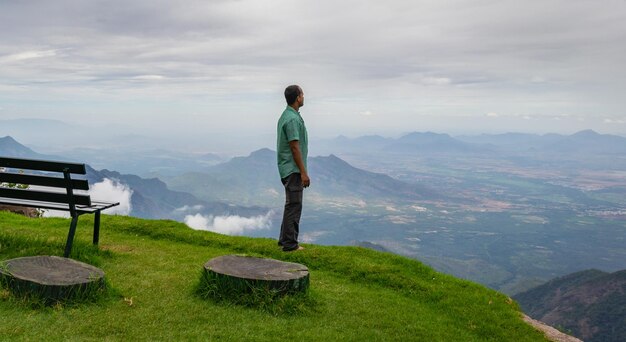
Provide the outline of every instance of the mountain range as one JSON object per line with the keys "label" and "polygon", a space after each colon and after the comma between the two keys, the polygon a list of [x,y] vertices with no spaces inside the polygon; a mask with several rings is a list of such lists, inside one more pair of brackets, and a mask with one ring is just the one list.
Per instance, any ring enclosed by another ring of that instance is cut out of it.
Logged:
{"label": "mountain range", "polygon": [[157,178],[143,178],[130,174],[122,174],[115,171],[103,170],[97,171],[89,167],[87,176],[89,181],[93,184],[101,182],[105,179],[111,179],[127,186],[132,190],[131,203],[131,217],[173,219],[182,221],[187,213],[187,208],[195,208],[194,213],[201,213],[207,215],[235,215],[248,216],[259,215],[267,212],[267,208],[257,207],[248,207],[216,201],[203,201],[188,193],[170,190],[164,182]]}
{"label": "mountain range", "polygon": [[592,269],[578,272],[557,278],[547,283],[522,293],[518,294],[513,297],[527,314],[550,325],[558,327],[586,341],[598,341],[611,342],[626,341],[626,270],[610,273]]}
{"label": "mountain range", "polygon": [[[203,200],[219,200],[240,203],[262,205],[281,203],[284,190],[281,184],[276,165],[276,152],[269,149],[260,149],[245,157],[236,157],[227,162],[210,167],[204,172],[193,172],[166,179],[167,184],[173,189],[190,193]],[[406,183],[395,179],[384,174],[371,172],[354,167],[335,155],[308,158],[309,173],[314,176],[307,195],[316,198],[358,198],[362,199],[375,198],[382,199],[387,198],[396,199],[400,198],[409,200],[442,198],[440,194],[424,185]]]}
{"label": "mountain range", "polygon": [[542,135],[515,133],[498,134],[494,135],[464,136],[458,137],[458,139],[467,143],[478,144],[484,146],[490,146],[501,150],[522,151],[548,152],[555,153],[583,153],[622,154],[626,153],[626,138],[616,135],[600,134],[592,130],[584,130],[570,135],[548,134]]}
{"label": "mountain range", "polygon": [[621,136],[605,134],[600,134],[592,130],[585,130],[569,135],[563,135],[551,133],[543,135],[519,133],[491,134],[485,134],[474,136],[463,136],[453,137],[447,134],[428,132],[412,132],[397,138],[386,138],[375,135],[350,138],[343,136],[328,140],[321,141],[316,151],[327,154],[330,150],[334,153],[395,153],[424,155],[443,154],[475,154],[480,155],[507,152],[508,153],[559,154],[574,155],[599,153],[605,155],[622,155],[626,153],[626,138]]}
{"label": "mountain range", "polygon": [[365,136],[354,138],[349,138],[342,136],[332,139],[318,142],[320,146],[313,147],[313,150],[321,154],[328,153],[357,153],[361,152],[380,153],[424,154],[439,153],[457,153],[478,152],[482,151],[478,146],[456,139],[447,134],[443,134],[428,132],[414,132],[402,136],[396,139],[392,138],[387,138],[376,135]]}
{"label": "mountain range", "polygon": [[[208,215],[256,215],[267,212],[267,208],[255,207],[247,207],[215,201],[206,201],[200,200],[188,193],[170,190],[165,183],[157,178],[143,178],[130,174],[124,174],[106,169],[96,170],[87,164],[87,178],[91,185],[101,182],[105,179],[111,179],[126,186],[132,191],[131,200],[131,210],[130,215],[143,218],[158,218],[182,220],[187,212],[180,208],[196,208],[196,212]],[[0,138],[0,155],[9,157],[50,160],[62,160],[80,162],[80,160],[75,160],[52,155],[46,155],[38,153],[18,142],[10,136]],[[109,200],[116,201],[116,198],[107,199],[99,198],[103,200]]]}
{"label": "mountain range", "polygon": [[[267,206],[275,206],[282,202],[282,188],[275,163],[275,152],[268,149],[260,149],[244,157],[236,157],[226,162],[207,167],[205,172],[190,172],[174,177],[165,177],[166,183],[158,178],[144,178],[131,174],[126,174],[106,169],[98,170],[88,166],[88,179],[93,184],[100,182],[106,178],[116,180],[132,189],[131,205],[132,209],[131,215],[144,218],[166,218],[182,220],[184,213],[177,209],[185,207],[203,207],[203,214],[221,214],[256,215],[267,211]],[[371,172],[354,167],[335,155],[310,157],[308,163],[310,173],[315,175],[314,183],[308,196],[323,202],[327,198],[390,199],[416,200],[431,199],[439,199],[443,197],[434,190],[422,185],[402,182],[384,174]],[[39,154],[8,136],[0,139],[0,154],[7,156],[38,159],[62,160],[67,158]]]}

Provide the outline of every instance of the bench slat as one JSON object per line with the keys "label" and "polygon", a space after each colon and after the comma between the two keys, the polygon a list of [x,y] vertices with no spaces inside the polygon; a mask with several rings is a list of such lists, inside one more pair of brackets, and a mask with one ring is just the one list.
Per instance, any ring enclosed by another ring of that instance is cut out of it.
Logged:
{"label": "bench slat", "polygon": [[[13,183],[44,186],[51,187],[65,188],[66,186],[64,178],[48,176],[31,175],[7,173],[8,172],[0,172],[0,183]],[[89,185],[87,180],[72,179],[72,188],[82,190],[89,190]]]}
{"label": "bench slat", "polygon": [[[69,211],[69,207],[61,203],[45,202],[28,200],[24,200],[0,197],[0,204],[12,205],[19,206],[37,208],[56,210],[65,211]],[[119,205],[119,202],[93,202],[91,206],[86,206],[80,205],[76,207],[77,212],[82,213],[93,213],[99,210],[103,210]]]}
{"label": "bench slat", "polygon": [[[68,203],[68,196],[64,193],[57,193],[41,191],[36,191],[28,189],[20,189],[4,188],[0,187],[0,197],[5,197],[29,200],[60,203]],[[73,198],[76,205],[91,205],[90,195],[86,195],[74,194]]]}
{"label": "bench slat", "polygon": [[35,170],[55,172],[62,172],[66,169],[69,169],[69,172],[75,174],[86,174],[86,169],[85,164],[64,162],[60,162],[39,160],[26,159],[10,158],[0,157],[0,167]]}

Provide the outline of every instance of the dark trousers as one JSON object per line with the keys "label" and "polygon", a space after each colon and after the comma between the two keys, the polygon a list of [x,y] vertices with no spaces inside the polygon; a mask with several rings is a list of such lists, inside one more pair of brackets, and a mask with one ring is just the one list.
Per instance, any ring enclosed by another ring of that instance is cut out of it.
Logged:
{"label": "dark trousers", "polygon": [[281,180],[285,188],[285,204],[278,245],[282,247],[283,251],[290,251],[298,248],[299,223],[301,215],[302,209],[303,189],[301,177],[300,173],[292,173],[292,174],[282,179]]}

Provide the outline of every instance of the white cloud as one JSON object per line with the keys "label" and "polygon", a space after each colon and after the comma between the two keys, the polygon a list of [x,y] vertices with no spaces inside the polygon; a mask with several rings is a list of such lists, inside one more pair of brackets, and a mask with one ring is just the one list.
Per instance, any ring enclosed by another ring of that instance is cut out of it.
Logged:
{"label": "white cloud", "polygon": [[99,200],[109,202],[117,202],[121,203],[117,206],[106,210],[104,213],[109,214],[129,215],[131,211],[131,199],[133,191],[126,185],[118,182],[118,181],[105,178],[102,182],[94,184],[89,191],[92,200]]}
{"label": "white cloud", "polygon": [[5,62],[17,62],[30,59],[40,58],[47,57],[51,57],[56,55],[56,50],[45,50],[43,51],[28,51],[7,55],[0,57],[0,63]]}
{"label": "white cloud", "polygon": [[[102,182],[94,184],[89,191],[89,194],[93,200],[109,202],[119,202],[120,205],[106,210],[104,213],[108,214],[129,215],[131,208],[131,201],[132,191],[129,187],[114,180],[108,179],[105,178]],[[47,209],[43,211],[43,217],[58,217],[69,218],[71,214],[67,211],[49,210]]]}
{"label": "white cloud", "polygon": [[188,205],[184,205],[183,207],[177,208],[174,210],[178,212],[194,211],[198,211],[203,209],[205,207],[201,205],[196,205],[192,206]]}
{"label": "white cloud", "polygon": [[428,210],[427,208],[416,205],[412,205],[411,208],[418,212],[427,212]]}
{"label": "white cloud", "polygon": [[441,86],[451,84],[451,79],[442,77],[423,77],[421,81],[423,85],[436,86]]}
{"label": "white cloud", "polygon": [[243,217],[235,215],[225,216],[206,216],[199,214],[185,216],[184,222],[190,227],[197,230],[205,230],[230,235],[241,235],[248,231],[267,229],[269,229],[271,224],[271,217],[274,212],[270,210],[267,214],[253,217]]}
{"label": "white cloud", "polygon": [[499,114],[498,114],[494,112],[490,112],[485,115],[488,117],[492,117],[494,118],[499,117]]}
{"label": "white cloud", "polygon": [[542,83],[546,82],[546,79],[544,77],[538,76],[537,77],[536,75],[532,77],[531,80],[532,83]]}
{"label": "white cloud", "polygon": [[68,218],[70,217],[70,213],[66,211],[44,209],[43,212],[42,216],[45,217],[57,217]]}
{"label": "white cloud", "polygon": [[363,116],[372,116],[375,114],[371,111],[367,110],[368,111],[363,111],[359,113]]}
{"label": "white cloud", "polygon": [[312,232],[307,232],[303,233],[300,239],[303,243],[314,243],[318,240],[317,239],[325,235],[327,235],[330,233],[327,231],[314,231]]}
{"label": "white cloud", "polygon": [[141,75],[133,77],[133,79],[138,80],[148,80],[146,81],[155,80],[161,80],[165,79],[165,77],[161,75]]}
{"label": "white cloud", "polygon": [[266,188],[266,192],[270,195],[274,197],[276,197],[280,196],[280,194],[276,189],[272,188],[268,188],[267,190]]}

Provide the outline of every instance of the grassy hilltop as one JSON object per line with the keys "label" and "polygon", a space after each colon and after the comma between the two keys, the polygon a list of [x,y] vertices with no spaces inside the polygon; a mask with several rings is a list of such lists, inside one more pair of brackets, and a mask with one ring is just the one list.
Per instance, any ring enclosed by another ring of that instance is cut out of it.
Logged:
{"label": "grassy hilltop", "polygon": [[[0,340],[228,340],[239,341],[248,340],[337,341],[341,340],[464,341],[484,340],[503,341],[544,341],[544,336],[523,322],[517,305],[506,296],[477,284],[439,273],[417,261],[394,255],[356,247],[338,247],[306,245],[307,250],[286,254],[278,249],[275,240],[227,236],[192,230],[178,222],[149,220],[117,216],[103,216],[100,249],[90,246],[93,217],[81,216],[72,257],[99,267],[105,271],[110,290],[98,301],[61,306],[43,307],[13,296],[5,289],[0,289]],[[249,307],[202,299],[196,292],[203,264],[211,258],[226,254],[241,254],[273,258],[307,265],[311,273],[311,289],[306,297],[286,300],[269,307]],[[68,220],[58,218],[34,219],[0,211],[0,260],[37,255],[61,255],[69,225]]]}

